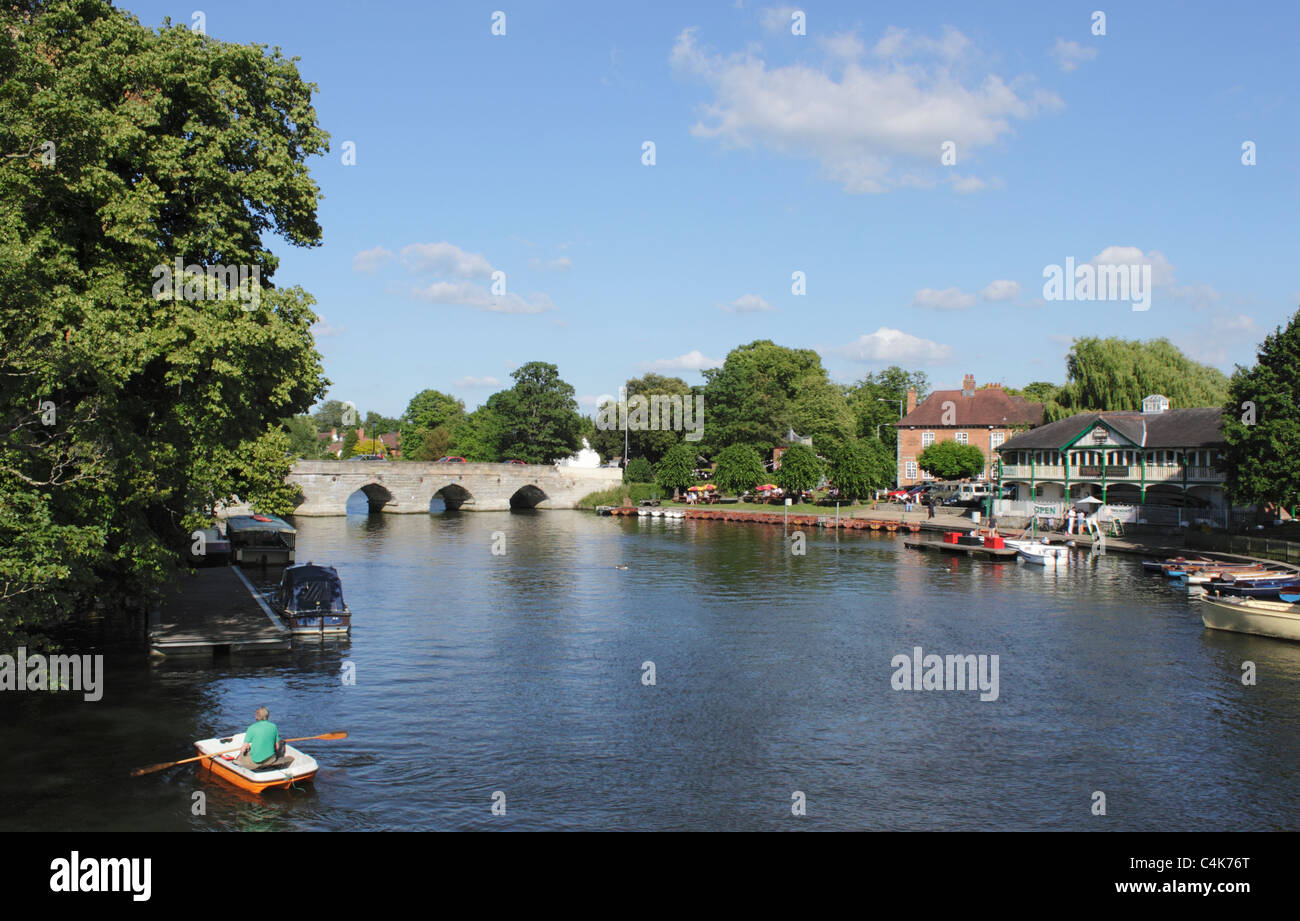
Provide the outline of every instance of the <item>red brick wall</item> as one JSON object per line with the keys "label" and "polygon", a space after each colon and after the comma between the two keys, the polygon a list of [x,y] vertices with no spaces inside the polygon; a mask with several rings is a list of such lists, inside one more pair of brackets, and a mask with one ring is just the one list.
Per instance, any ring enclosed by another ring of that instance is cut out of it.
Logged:
{"label": "red brick wall", "polygon": [[1000,432],[1004,435],[1003,442],[1012,438],[1013,430],[1006,428],[971,427],[965,428],[936,426],[927,428],[917,427],[900,428],[900,434],[898,481],[900,486],[904,487],[924,481],[920,474],[919,461],[917,477],[908,479],[905,475],[907,462],[917,460],[922,451],[922,436],[924,432],[933,432],[934,443],[955,439],[958,432],[966,432],[967,443],[977,446],[986,457],[986,469],[990,478],[996,477],[996,456],[991,448],[991,435]]}

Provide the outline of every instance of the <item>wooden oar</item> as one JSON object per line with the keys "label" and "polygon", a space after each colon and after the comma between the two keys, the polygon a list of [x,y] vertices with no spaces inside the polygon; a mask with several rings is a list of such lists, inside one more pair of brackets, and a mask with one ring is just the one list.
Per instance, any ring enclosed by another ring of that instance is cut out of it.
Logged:
{"label": "wooden oar", "polygon": [[[243,745],[223,751],[210,753],[170,762],[160,763],[133,770],[129,776],[140,776],[156,772],[171,767],[238,751],[242,749]],[[309,737],[303,737],[286,740],[281,740],[286,743],[290,742],[314,740],[337,740],[347,738],[348,734],[346,731],[337,731]]]}

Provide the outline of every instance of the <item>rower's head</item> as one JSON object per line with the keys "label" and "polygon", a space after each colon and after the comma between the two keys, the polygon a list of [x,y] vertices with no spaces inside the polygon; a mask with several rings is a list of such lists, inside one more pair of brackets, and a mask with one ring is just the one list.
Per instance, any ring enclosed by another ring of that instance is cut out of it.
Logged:
{"label": "rower's head", "polygon": [[262,706],[255,711],[255,720],[260,721],[269,719],[269,711],[266,707]]}

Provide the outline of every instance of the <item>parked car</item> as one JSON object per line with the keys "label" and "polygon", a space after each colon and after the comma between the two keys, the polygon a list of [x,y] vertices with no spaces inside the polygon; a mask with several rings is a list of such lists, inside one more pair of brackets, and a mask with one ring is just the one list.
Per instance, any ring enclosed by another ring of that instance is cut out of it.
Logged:
{"label": "parked car", "polygon": [[510,459],[504,462],[508,464],[521,465],[526,465],[525,461],[517,459]]}
{"label": "parked car", "polygon": [[886,495],[886,500],[893,502],[905,502],[910,499],[910,495],[907,490],[898,489],[889,491]]}
{"label": "parked car", "polygon": [[346,460],[353,461],[385,461],[386,457],[381,454],[360,454],[351,456]]}
{"label": "parked car", "polygon": [[438,459],[437,463],[466,463],[467,461],[464,457],[456,456],[445,456]]}

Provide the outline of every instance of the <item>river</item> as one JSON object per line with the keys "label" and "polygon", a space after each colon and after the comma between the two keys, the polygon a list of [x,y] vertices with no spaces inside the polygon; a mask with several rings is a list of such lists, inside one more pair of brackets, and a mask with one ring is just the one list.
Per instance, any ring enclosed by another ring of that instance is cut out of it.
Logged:
{"label": "river", "polygon": [[[138,649],[108,647],[104,698],[37,692],[0,694],[6,741],[0,778],[0,827],[5,830],[784,829],[1279,829],[1295,827],[1300,805],[1295,773],[1300,753],[1300,645],[1205,630],[1190,601],[1122,555],[1078,556],[1063,570],[985,563],[904,549],[899,538],[866,532],[808,532],[805,555],[791,553],[778,528],[707,521],[599,518],[584,512],[523,511],[299,519],[299,559],[337,565],[355,621],[350,640],[300,642],[291,655],[212,664],[152,663]],[[286,738],[346,729],[345,741],[304,743],[323,765],[314,786],[255,797],[197,777],[192,765],[131,779],[131,767],[192,755],[191,740],[243,729],[264,703]],[[967,690],[895,691],[893,658],[920,646],[926,654],[998,655],[998,699]],[[1245,660],[1256,663],[1257,685],[1240,681]],[[1092,815],[1095,791],[1105,794],[1106,816]],[[355,684],[343,681],[344,662],[355,667]],[[801,794],[806,815],[791,814]]]}

